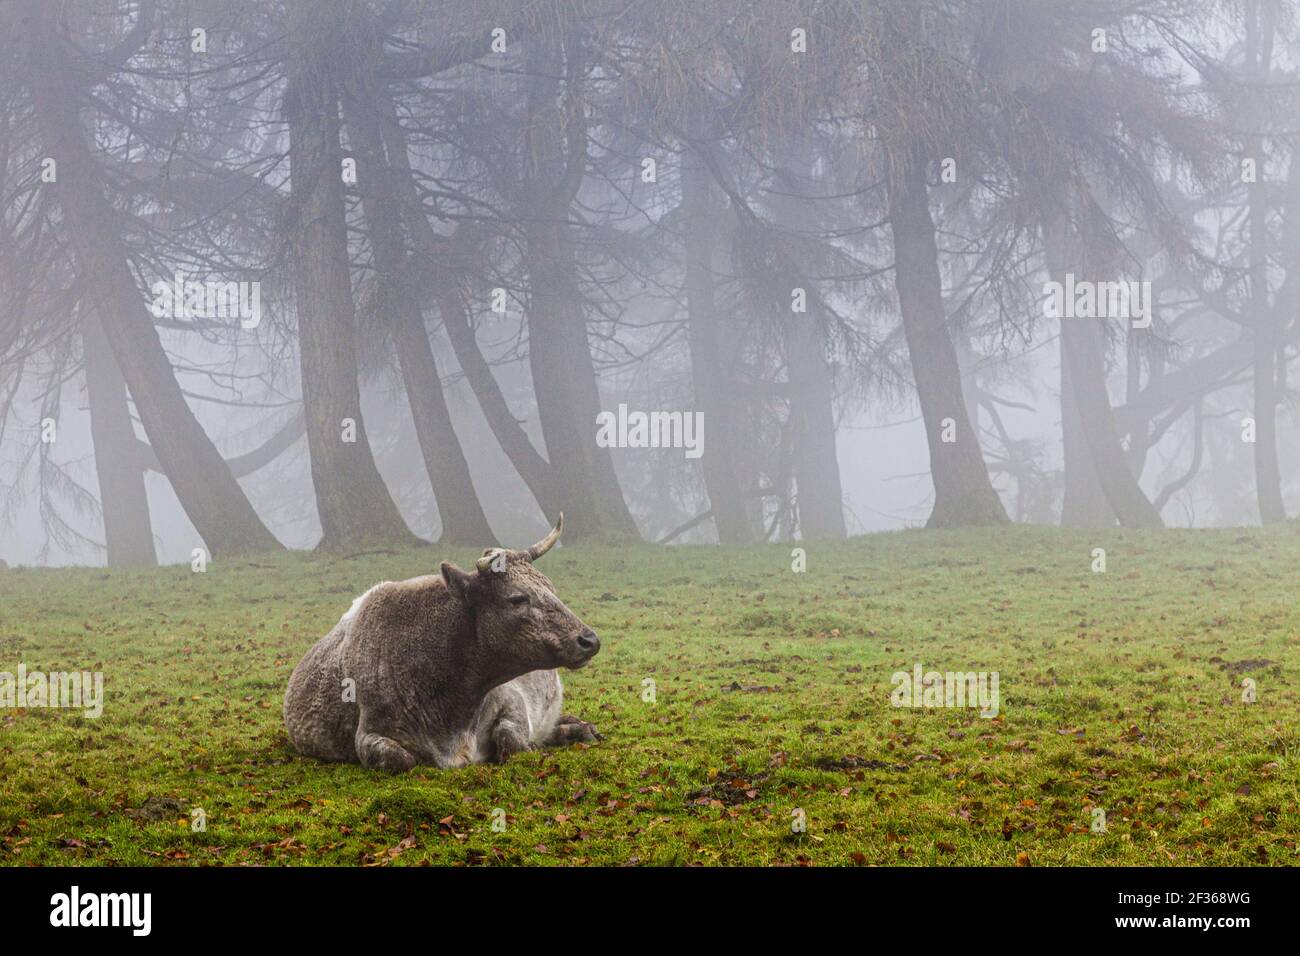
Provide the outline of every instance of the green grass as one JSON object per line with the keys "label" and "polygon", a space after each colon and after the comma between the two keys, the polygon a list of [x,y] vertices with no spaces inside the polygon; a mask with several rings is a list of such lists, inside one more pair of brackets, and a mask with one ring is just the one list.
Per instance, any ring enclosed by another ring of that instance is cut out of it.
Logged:
{"label": "green grass", "polygon": [[[371,583],[429,572],[446,553],[436,547],[342,560],[303,555],[136,573],[90,569],[0,571],[0,671],[103,669],[107,703],[98,721],[64,709],[0,710],[0,863],[23,864],[806,864],[823,865],[1296,864],[1299,860],[1300,528],[1088,533],[1022,526],[994,532],[903,532],[807,546],[807,573],[792,573],[789,545],[745,550],[565,547],[544,560],[562,598],[603,636],[602,654],[584,671],[565,674],[567,710],[596,722],[607,739],[592,746],[519,755],[504,765],[388,776],[299,758],[288,747],[279,716],[283,688],[298,658]],[[968,709],[899,710],[890,706],[891,675],[919,663],[935,670],[999,671],[1002,714],[992,721]],[[1241,702],[1242,675],[1257,681],[1258,702]],[[1089,832],[1094,805],[1107,812],[1106,833]],[[1092,573],[1092,548],[1106,548],[1108,571]],[[206,832],[191,831],[191,808],[206,813]],[[796,807],[806,814],[806,833],[791,832]],[[506,811],[505,832],[492,829],[494,807]],[[642,700],[645,680],[655,681],[656,701]]]}

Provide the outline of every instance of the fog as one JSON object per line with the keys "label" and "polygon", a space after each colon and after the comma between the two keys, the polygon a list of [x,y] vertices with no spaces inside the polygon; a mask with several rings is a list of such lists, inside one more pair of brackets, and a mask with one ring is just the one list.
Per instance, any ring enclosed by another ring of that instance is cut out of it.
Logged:
{"label": "fog", "polygon": [[[1203,527],[1277,523],[1296,511],[1300,416],[1291,385],[1300,333],[1300,188],[1296,23],[1285,5],[1139,2],[1121,17],[1102,3],[769,3],[666,4],[657,13],[608,3],[124,2],[10,5],[0,15],[0,158],[5,163],[0,245],[0,556],[9,565],[188,563],[285,547],[351,553],[424,541],[483,546],[534,541],[565,511],[568,541],[737,544],[1001,523]],[[671,432],[603,440],[597,423],[623,406],[653,422],[698,415],[704,438],[695,456]],[[256,321],[213,306],[212,289],[231,282],[257,295]],[[157,293],[176,275],[210,290],[189,316]],[[244,466],[284,429],[293,439],[254,468]],[[1018,8],[1017,32],[998,26],[997,6]]]}

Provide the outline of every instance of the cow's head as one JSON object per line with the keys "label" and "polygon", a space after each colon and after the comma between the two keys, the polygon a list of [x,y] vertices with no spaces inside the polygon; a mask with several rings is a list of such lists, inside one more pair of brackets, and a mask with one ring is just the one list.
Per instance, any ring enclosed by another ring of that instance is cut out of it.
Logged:
{"label": "cow's head", "polygon": [[578,668],[587,664],[600,648],[599,637],[557,597],[551,582],[533,563],[552,548],[563,531],[563,514],[544,539],[524,551],[489,547],[477,561],[474,573],[468,573],[445,561],[440,571],[449,589],[474,612],[477,641],[488,658],[514,674],[559,667]]}

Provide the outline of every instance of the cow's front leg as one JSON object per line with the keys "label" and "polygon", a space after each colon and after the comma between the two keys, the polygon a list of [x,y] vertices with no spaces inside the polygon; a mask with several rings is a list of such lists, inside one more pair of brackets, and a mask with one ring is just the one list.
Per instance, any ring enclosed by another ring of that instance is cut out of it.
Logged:
{"label": "cow's front leg", "polygon": [[490,760],[500,764],[515,754],[533,749],[530,740],[530,722],[525,701],[521,694],[508,688],[497,690],[489,702],[487,712],[487,738],[490,743]]}
{"label": "cow's front leg", "polygon": [[359,728],[356,737],[356,751],[361,764],[368,769],[376,769],[397,773],[407,771],[417,764],[417,758],[396,741],[379,734],[366,732]]}
{"label": "cow's front leg", "polygon": [[502,763],[512,755],[532,749],[528,737],[526,724],[522,725],[504,713],[493,725],[491,736],[493,747],[493,758],[495,762]]}
{"label": "cow's front leg", "polygon": [[604,739],[597,729],[595,724],[584,721],[572,715],[561,715],[551,735],[546,742],[546,746],[567,746],[580,742],[584,743],[598,741]]}

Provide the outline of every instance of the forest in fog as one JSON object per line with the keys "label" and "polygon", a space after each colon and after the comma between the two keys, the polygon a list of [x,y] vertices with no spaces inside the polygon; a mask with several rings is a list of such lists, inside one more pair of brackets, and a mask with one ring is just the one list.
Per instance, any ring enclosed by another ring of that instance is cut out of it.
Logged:
{"label": "forest in fog", "polygon": [[1294,386],[1300,326],[1300,7],[1284,0],[0,0],[0,558],[11,564],[149,565],[305,547],[350,554],[429,541],[476,546],[533,541],[563,511],[566,542],[746,543],[837,538],[882,529],[1039,523],[1097,528],[1279,524],[1300,507],[1300,411]]}

